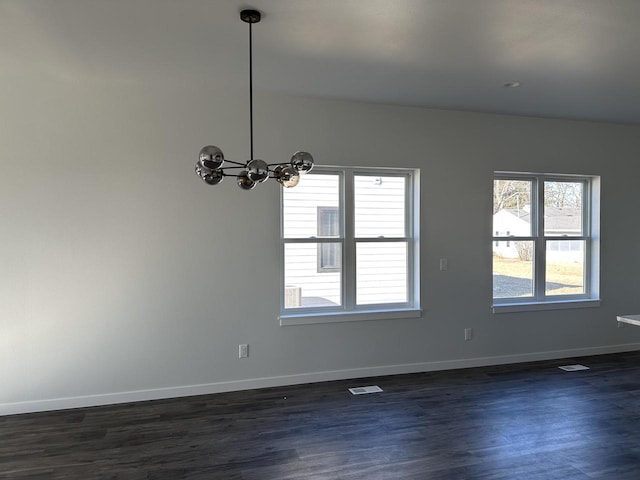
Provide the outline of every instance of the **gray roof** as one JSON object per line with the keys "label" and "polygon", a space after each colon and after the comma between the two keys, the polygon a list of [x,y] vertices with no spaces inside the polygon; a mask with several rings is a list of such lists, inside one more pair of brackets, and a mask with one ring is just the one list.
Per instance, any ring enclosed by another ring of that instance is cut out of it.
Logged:
{"label": "gray roof", "polygon": [[[551,231],[571,233],[581,232],[582,222],[582,212],[581,208],[573,207],[551,207],[549,206],[544,208],[544,214],[545,229],[547,232]],[[527,210],[505,209],[511,214],[530,224],[530,212]]]}

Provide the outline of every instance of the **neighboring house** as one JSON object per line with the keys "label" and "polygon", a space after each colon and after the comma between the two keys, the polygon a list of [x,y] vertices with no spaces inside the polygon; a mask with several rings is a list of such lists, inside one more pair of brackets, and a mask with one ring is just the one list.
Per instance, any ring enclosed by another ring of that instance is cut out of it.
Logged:
{"label": "neighboring house", "polygon": [[[496,236],[528,236],[531,234],[530,229],[530,222],[529,205],[520,210],[512,209],[503,209],[494,214],[493,221],[494,230],[493,234]],[[519,254],[515,242],[508,240],[506,241],[498,241],[494,242],[493,249],[494,254],[504,258],[518,258]]]}
{"label": "neighboring house", "polygon": [[[562,208],[556,207],[545,207],[544,226],[546,236],[555,236],[580,235],[582,227],[581,209],[569,207]],[[493,216],[494,236],[530,236],[530,213],[529,206],[525,205],[521,210],[511,209],[501,209]],[[584,253],[583,242],[579,240],[549,240],[547,244],[547,259],[557,261],[582,261]],[[493,242],[493,253],[504,258],[519,258],[518,242],[509,240]]]}

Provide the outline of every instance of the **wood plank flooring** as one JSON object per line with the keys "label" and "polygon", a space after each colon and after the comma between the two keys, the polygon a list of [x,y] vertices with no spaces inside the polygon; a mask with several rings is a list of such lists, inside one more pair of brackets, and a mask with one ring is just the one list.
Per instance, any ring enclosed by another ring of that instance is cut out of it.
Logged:
{"label": "wood plank flooring", "polygon": [[[531,480],[552,479],[575,480],[640,480],[640,352],[513,365],[334,382],[53,412],[0,417],[0,479],[105,479],[192,480],[215,479],[244,480],[366,480],[387,479],[428,480]],[[383,393],[353,396],[347,390],[350,386],[381,385]],[[580,362],[592,368],[586,371],[564,372],[556,367]]]}

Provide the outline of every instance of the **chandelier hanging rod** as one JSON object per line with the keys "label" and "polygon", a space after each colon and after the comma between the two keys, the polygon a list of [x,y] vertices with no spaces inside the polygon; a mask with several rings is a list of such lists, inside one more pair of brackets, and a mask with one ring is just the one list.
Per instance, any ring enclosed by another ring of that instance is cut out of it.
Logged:
{"label": "chandelier hanging rod", "polygon": [[[258,183],[262,183],[270,178],[274,178],[284,187],[290,188],[295,186],[299,183],[300,175],[308,172],[313,168],[314,160],[310,153],[302,151],[297,151],[288,162],[269,163],[254,158],[253,94],[253,70],[252,25],[261,21],[260,11],[248,9],[240,11],[240,17],[242,21],[249,24],[249,93],[250,159],[245,162],[238,162],[226,159],[221,149],[213,145],[207,145],[200,150],[199,157],[195,167],[196,174],[206,183],[210,185],[218,185],[226,175],[236,177],[238,186],[245,190],[252,190]],[[243,169],[236,175],[224,172],[231,169]],[[236,166],[226,166],[225,162],[231,164]]]}
{"label": "chandelier hanging rod", "polygon": [[250,159],[254,160],[253,116],[253,77],[252,32],[252,25],[259,22],[261,19],[261,13],[255,10],[242,10],[240,14],[242,21],[248,23],[249,27],[249,89],[250,139]]}

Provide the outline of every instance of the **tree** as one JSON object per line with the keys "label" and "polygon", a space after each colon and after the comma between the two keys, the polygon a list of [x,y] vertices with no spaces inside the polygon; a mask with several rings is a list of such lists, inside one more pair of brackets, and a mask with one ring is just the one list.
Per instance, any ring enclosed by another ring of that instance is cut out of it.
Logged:
{"label": "tree", "polygon": [[532,186],[531,181],[525,180],[516,180],[499,179],[494,180],[493,199],[493,212],[494,214],[503,209],[515,209],[519,210],[523,209],[525,205],[529,205],[531,201],[531,190]]}
{"label": "tree", "polygon": [[533,242],[529,241],[515,241],[514,245],[518,254],[519,259],[523,261],[531,261],[533,258]]}
{"label": "tree", "polygon": [[546,181],[544,187],[544,203],[546,207],[569,208],[581,208],[582,204],[582,196],[583,184],[580,182],[562,182]]}
{"label": "tree", "polygon": [[[493,212],[494,214],[503,209],[515,209],[519,210],[523,209],[525,205],[530,205],[531,201],[532,182],[527,180],[517,180],[500,179],[494,180],[493,201]],[[582,208],[583,186],[583,182],[555,181],[544,181],[544,205],[548,207],[567,208]]]}

